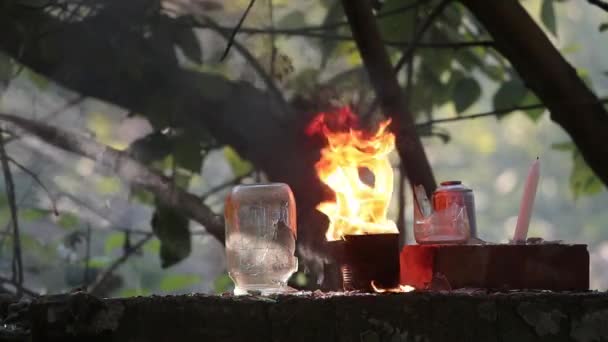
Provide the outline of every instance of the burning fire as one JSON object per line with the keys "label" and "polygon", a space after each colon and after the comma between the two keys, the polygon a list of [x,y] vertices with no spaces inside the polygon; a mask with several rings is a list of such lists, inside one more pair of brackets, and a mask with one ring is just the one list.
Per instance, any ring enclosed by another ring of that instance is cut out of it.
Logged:
{"label": "burning fire", "polygon": [[393,288],[386,288],[388,289],[381,288],[377,286],[376,285],[374,281],[373,282],[372,280],[371,285],[375,292],[380,293],[390,292],[393,293],[398,293],[411,292],[415,290],[415,288],[409,285],[399,285],[399,287]]}
{"label": "burning fire", "polygon": [[[357,129],[358,119],[347,106],[334,113],[320,113],[313,119],[306,131],[308,135],[321,134],[327,141],[327,146],[321,150],[321,159],[314,165],[320,180],[330,187],[335,195],[335,200],[320,203],[316,208],[328,217],[330,222],[326,235],[327,241],[340,240],[346,235],[355,235],[393,233],[398,233],[395,223],[387,218],[387,212],[393,189],[393,171],[387,155],[395,148],[395,136],[386,130],[390,123],[390,119],[380,123],[376,133],[371,133]],[[371,172],[374,180],[364,182],[359,175],[364,172]]]}

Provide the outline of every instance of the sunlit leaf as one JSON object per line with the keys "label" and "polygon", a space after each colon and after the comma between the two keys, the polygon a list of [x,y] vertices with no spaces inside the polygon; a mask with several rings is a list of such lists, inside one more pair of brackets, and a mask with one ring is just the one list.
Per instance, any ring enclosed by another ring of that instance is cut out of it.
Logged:
{"label": "sunlit leaf", "polygon": [[556,17],[554,5],[554,0],[543,0],[541,8],[541,20],[547,29],[555,36],[557,36]]}
{"label": "sunlit leaf", "polygon": [[228,146],[224,147],[224,154],[234,173],[238,177],[248,174],[252,170],[253,166],[249,161],[242,159],[234,149]]}
{"label": "sunlit leaf", "polygon": [[131,197],[140,203],[144,204],[149,205],[153,204],[155,199],[154,195],[150,192],[145,190],[137,189],[131,189]]}
{"label": "sunlit leaf", "polygon": [[188,223],[188,219],[173,209],[161,205],[157,205],[156,209],[151,222],[152,228],[154,233],[160,241],[160,251],[161,265],[164,269],[183,260],[190,254],[191,248],[191,237]]}
{"label": "sunlit leaf", "polygon": [[223,274],[219,276],[214,280],[214,291],[216,294],[220,294],[229,291],[233,286],[233,282],[231,278],[230,278],[228,274]]}
{"label": "sunlit leaf", "polygon": [[43,209],[33,208],[26,208],[28,209],[23,209],[19,211],[19,216],[23,218],[23,220],[28,221],[37,221],[43,218],[48,216],[51,212],[51,211]]}
{"label": "sunlit leaf", "polygon": [[461,112],[467,109],[474,103],[478,100],[481,95],[481,88],[479,84],[475,79],[471,78],[461,78],[454,86],[453,93],[454,103],[457,112]]}
{"label": "sunlit leaf", "polygon": [[61,214],[58,221],[58,225],[64,228],[69,229],[76,227],[79,223],[79,219],[76,215],[69,213],[61,213]]}
{"label": "sunlit leaf", "polygon": [[122,184],[118,178],[114,177],[110,177],[102,176],[96,181],[95,185],[96,189],[99,193],[104,195],[115,194],[119,192]]}
{"label": "sunlit leaf", "polygon": [[112,260],[107,256],[98,256],[96,257],[92,257],[89,261],[88,266],[89,268],[98,269],[102,269],[106,267],[110,264]]}
{"label": "sunlit leaf", "polygon": [[159,239],[155,238],[154,238],[144,245],[143,249],[144,251],[152,254],[156,254],[160,253],[160,248],[161,244]]}
{"label": "sunlit leaf", "polygon": [[39,90],[44,90],[48,87],[49,83],[48,79],[45,77],[29,69],[25,69],[25,75],[29,78],[31,82],[35,84]]}
{"label": "sunlit leaf", "polygon": [[110,234],[106,239],[104,245],[104,253],[107,255],[111,254],[115,249],[121,248],[124,246],[125,242],[125,234],[122,232],[117,232]]}
{"label": "sunlit leaf", "polygon": [[508,108],[520,105],[523,101],[528,93],[528,89],[518,80],[509,80],[511,81],[504,82],[495,94],[493,100],[493,105],[496,110]]}
{"label": "sunlit leaf", "polygon": [[160,285],[160,288],[162,291],[169,292],[186,289],[200,283],[201,279],[198,275],[188,274],[177,274],[173,275],[168,275],[162,278]]}

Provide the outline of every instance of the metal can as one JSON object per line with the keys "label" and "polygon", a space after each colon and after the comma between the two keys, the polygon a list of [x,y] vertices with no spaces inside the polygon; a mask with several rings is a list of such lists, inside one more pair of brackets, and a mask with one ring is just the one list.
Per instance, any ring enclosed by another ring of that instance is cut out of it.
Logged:
{"label": "metal can", "polygon": [[472,190],[463,185],[461,181],[445,181],[440,183],[440,186],[434,192],[432,198],[433,207],[436,211],[439,210],[448,208],[453,203],[465,207],[468,217],[471,237],[477,237],[476,219],[475,212],[474,196]]}

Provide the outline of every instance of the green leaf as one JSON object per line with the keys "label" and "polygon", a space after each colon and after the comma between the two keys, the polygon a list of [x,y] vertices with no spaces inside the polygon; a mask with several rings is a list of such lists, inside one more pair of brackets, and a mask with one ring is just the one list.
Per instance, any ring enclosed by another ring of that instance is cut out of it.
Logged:
{"label": "green leaf", "polygon": [[219,276],[214,280],[214,292],[217,294],[221,294],[230,290],[233,286],[234,285],[232,280],[229,276],[228,274],[224,274]]}
{"label": "green leaf", "polygon": [[[379,27],[382,38],[388,41],[402,41],[412,36],[413,24],[416,11],[412,10],[408,10],[400,13],[388,16],[379,19]],[[393,11],[411,2],[408,0],[388,0],[384,2],[381,11],[377,14],[381,15],[386,12]]]}
{"label": "green leaf", "polygon": [[176,274],[174,275],[167,275],[161,280],[160,287],[161,291],[169,292],[186,289],[191,287],[196,284],[200,283],[201,279],[198,275],[188,274]]}
{"label": "green leaf", "polygon": [[24,69],[25,73],[32,83],[36,85],[39,90],[44,90],[48,87],[49,83],[48,79],[45,77],[29,69]]}
{"label": "green leaf", "polygon": [[191,253],[191,237],[188,224],[188,219],[173,209],[158,205],[152,219],[151,225],[154,233],[160,241],[160,251],[161,265],[164,269],[185,259]]}
{"label": "green leaf", "polygon": [[474,103],[478,100],[481,95],[481,88],[476,80],[472,78],[463,78],[458,80],[454,86],[453,93],[454,103],[457,112],[461,112],[467,109]]}
{"label": "green leaf", "polygon": [[[541,118],[543,113],[545,112],[545,108],[540,107],[542,108],[530,109],[524,111],[527,116],[534,122],[536,122]],[[540,103],[539,99],[532,92],[528,92],[523,102],[522,101],[522,105],[532,105]]]}
{"label": "green leaf", "polygon": [[155,239],[152,239],[144,245],[143,249],[144,251],[152,254],[156,254],[160,253],[160,248],[161,244],[159,240],[157,238],[153,238]]}
{"label": "green leaf", "polygon": [[73,214],[69,213],[62,213],[58,221],[58,225],[66,229],[70,229],[76,227],[79,223],[79,217]]}
{"label": "green leaf", "polygon": [[121,181],[116,177],[112,177],[102,176],[96,181],[95,186],[96,190],[101,194],[106,195],[115,194],[119,192],[121,188]]}
{"label": "green leaf", "polygon": [[242,159],[234,149],[227,145],[224,149],[224,155],[231,167],[234,173],[237,177],[243,176],[249,173],[253,169],[253,165],[248,161]]}
{"label": "green leaf", "polygon": [[96,257],[92,257],[89,261],[88,266],[89,268],[98,269],[102,269],[106,267],[111,263],[111,259],[107,256],[98,256]]}
{"label": "green leaf", "polygon": [[174,160],[179,167],[186,169],[194,173],[200,173],[203,159],[201,151],[201,147],[196,137],[182,136],[173,143],[174,156]]}
{"label": "green leaf", "polygon": [[495,110],[498,110],[512,107],[519,106],[525,98],[529,90],[518,80],[511,80],[502,84],[495,94],[493,100],[493,105]]}
{"label": "green leaf", "polygon": [[139,202],[143,204],[149,205],[153,204],[155,199],[154,195],[150,192],[145,190],[137,189],[132,188],[134,189],[131,189],[131,198],[132,198]]}
{"label": "green leaf", "polygon": [[19,211],[19,215],[26,221],[37,221],[47,216],[51,213],[51,211],[43,209],[33,208],[29,208],[27,209],[23,209]]}
{"label": "green leaf", "polygon": [[[291,29],[298,28],[306,26],[305,14],[300,11],[294,10],[289,13],[289,14],[285,16],[278,22],[276,26],[282,29]],[[329,13],[327,17],[326,15],[326,20],[330,18]]]}
{"label": "green leaf", "polygon": [[115,249],[124,247],[125,241],[125,233],[121,232],[116,232],[111,234],[106,238],[104,246],[104,254],[107,255],[111,254]]}
{"label": "green leaf", "polygon": [[599,29],[598,27],[599,32],[603,32],[607,30],[608,30],[608,22],[600,24]]}
{"label": "green leaf", "polygon": [[574,195],[575,199],[583,195],[592,195],[600,193],[604,188],[603,184],[586,163],[578,150],[573,152],[573,160],[574,164],[570,179],[570,188]]}
{"label": "green leaf", "polygon": [[541,20],[547,29],[555,36],[557,36],[556,17],[554,6],[554,0],[543,0],[541,11]]}

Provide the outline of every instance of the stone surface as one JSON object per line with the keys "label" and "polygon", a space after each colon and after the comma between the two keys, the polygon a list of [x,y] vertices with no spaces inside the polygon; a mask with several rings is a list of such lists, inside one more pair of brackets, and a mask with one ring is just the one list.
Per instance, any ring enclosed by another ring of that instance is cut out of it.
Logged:
{"label": "stone surface", "polygon": [[286,341],[293,342],[329,341],[333,342],[350,341],[519,341],[602,341],[608,339],[608,294],[594,292],[574,293],[526,292],[491,293],[454,291],[450,292],[417,292],[398,294],[310,293],[270,297],[250,296],[241,297],[193,295],[99,300],[83,293],[56,297],[42,297],[31,302],[7,303],[8,309],[0,314],[0,341],[165,341]]}
{"label": "stone surface", "polygon": [[533,245],[406,245],[401,252],[401,283],[424,289],[438,276],[447,281],[451,289],[464,288],[517,289],[542,289],[560,291],[571,290],[580,291],[589,289],[589,256],[586,245],[544,244]]}

